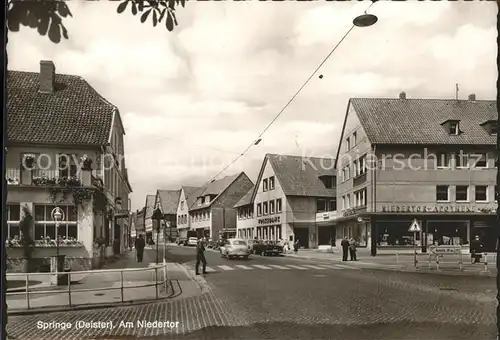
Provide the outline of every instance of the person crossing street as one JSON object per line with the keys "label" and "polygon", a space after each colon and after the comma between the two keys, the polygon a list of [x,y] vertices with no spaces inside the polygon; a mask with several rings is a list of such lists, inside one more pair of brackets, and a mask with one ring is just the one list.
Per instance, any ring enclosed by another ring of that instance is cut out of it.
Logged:
{"label": "person crossing street", "polygon": [[206,275],[206,269],[207,263],[204,252],[205,252],[205,243],[203,239],[204,238],[199,238],[196,248],[196,258],[195,275],[199,275],[199,270],[200,262],[201,262],[203,267],[202,269],[202,273]]}

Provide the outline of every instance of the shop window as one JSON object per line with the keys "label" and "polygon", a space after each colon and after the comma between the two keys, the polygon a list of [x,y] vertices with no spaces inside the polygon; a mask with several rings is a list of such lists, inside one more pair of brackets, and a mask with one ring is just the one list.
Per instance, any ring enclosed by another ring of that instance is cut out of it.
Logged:
{"label": "shop window", "polygon": [[436,221],[429,221],[428,224],[427,245],[465,245],[470,243],[467,237],[467,222],[457,221],[458,222]]}
{"label": "shop window", "polygon": [[445,202],[449,201],[449,186],[443,185],[440,185],[436,186],[436,201],[441,202]]}
{"label": "shop window", "polygon": [[263,190],[264,192],[268,191],[268,179],[264,179],[263,182]]}
{"label": "shop window", "polygon": [[327,204],[325,199],[318,199],[317,202],[317,212],[319,213],[326,212],[327,210]]}
{"label": "shop window", "polygon": [[386,246],[413,246],[416,241],[416,246],[421,246],[420,233],[416,233],[416,240],[414,240],[414,233],[409,231],[408,230],[408,226],[411,225],[411,221],[381,221],[377,223],[378,236],[377,234],[377,246],[383,247]]}
{"label": "shop window", "polygon": [[257,216],[262,216],[262,207],[261,203],[258,203],[257,206]]}
{"label": "shop window", "polygon": [[440,168],[449,168],[451,165],[451,161],[450,154],[446,153],[438,153],[437,156],[437,167]]}
{"label": "shop window", "polygon": [[280,198],[276,200],[276,211],[277,213],[281,213],[282,211],[282,199]]}
{"label": "shop window", "polygon": [[468,202],[469,200],[469,187],[467,186],[456,186],[456,201],[459,202]]}
{"label": "shop window", "polygon": [[475,201],[487,201],[487,186],[475,186]]}
{"label": "shop window", "polygon": [[[56,233],[55,222],[51,215],[52,210],[57,206],[51,205],[35,205],[34,209],[35,211],[35,221],[34,236],[35,240],[48,239],[46,238],[55,239],[56,237]],[[65,206],[58,206],[64,212],[63,220],[58,223],[58,235],[63,238],[71,238],[78,239],[77,224],[77,209],[73,206],[67,205]]]}

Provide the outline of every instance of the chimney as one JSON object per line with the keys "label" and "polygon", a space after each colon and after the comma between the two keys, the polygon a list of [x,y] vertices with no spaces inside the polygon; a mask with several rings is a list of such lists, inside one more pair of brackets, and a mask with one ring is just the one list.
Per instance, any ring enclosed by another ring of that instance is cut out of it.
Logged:
{"label": "chimney", "polygon": [[475,101],[476,99],[476,95],[474,94],[470,94],[468,98],[469,98],[469,101]]}
{"label": "chimney", "polygon": [[39,78],[40,84],[40,92],[45,93],[53,93],[55,85],[55,64],[51,61],[46,61],[42,60],[40,63],[40,74]]}
{"label": "chimney", "polygon": [[399,99],[406,99],[406,94],[404,91],[399,94]]}

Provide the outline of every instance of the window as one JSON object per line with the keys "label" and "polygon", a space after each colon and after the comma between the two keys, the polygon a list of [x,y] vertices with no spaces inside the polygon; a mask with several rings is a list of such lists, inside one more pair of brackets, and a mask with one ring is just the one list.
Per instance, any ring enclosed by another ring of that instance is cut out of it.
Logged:
{"label": "window", "polygon": [[438,153],[437,156],[437,167],[440,168],[449,168],[451,163],[451,159],[449,154],[445,153]]}
{"label": "window", "polygon": [[346,197],[346,209],[350,209],[350,194],[347,194]]}
{"label": "window", "polygon": [[317,212],[319,213],[328,211],[327,210],[327,204],[325,199],[318,199],[317,202]]}
{"label": "window", "polygon": [[357,132],[354,132],[352,138],[352,143],[353,147],[356,146],[357,138]]}
{"label": "window", "polygon": [[275,201],[273,200],[269,202],[269,206],[270,214],[274,214],[275,212]]}
{"label": "window", "polygon": [[346,151],[349,151],[350,149],[350,139],[348,136],[346,139]]}
{"label": "window", "polygon": [[[51,205],[34,205],[35,217],[34,215],[35,221],[34,240],[39,240],[48,238],[55,239],[56,237],[55,223],[51,215],[52,210],[57,206]],[[63,219],[59,224],[58,235],[63,238],[71,238],[78,239],[77,218],[77,208],[74,206],[68,205],[66,206],[59,206],[62,210],[64,214]]]}
{"label": "window", "polygon": [[262,207],[261,203],[258,203],[257,206],[257,216],[261,216],[262,214]]}
{"label": "window", "polygon": [[8,232],[7,239],[20,238],[21,236],[19,223],[20,221],[20,204],[7,204],[7,218]]}
{"label": "window", "polygon": [[363,189],[358,191],[354,194],[355,202],[353,202],[355,207],[361,207],[366,206],[366,189]]}
{"label": "window", "polygon": [[272,175],[269,179],[269,190],[271,190],[275,189],[275,177],[273,176]]}
{"label": "window", "polygon": [[346,200],[345,196],[342,196],[341,201],[341,209],[344,210],[346,209]]}
{"label": "window", "polygon": [[465,202],[469,201],[469,187],[467,186],[456,186],[456,201],[458,202],[460,201]]}
{"label": "window", "polygon": [[74,155],[60,154],[58,156],[57,154],[57,159],[58,177],[60,178],[64,178],[76,177],[77,173],[77,167],[73,160],[75,157]]}
{"label": "window", "polygon": [[181,201],[180,208],[183,209],[184,209],[184,201]]}
{"label": "window", "polygon": [[474,167],[479,168],[486,168],[487,166],[487,154],[485,153],[478,153],[480,154],[475,154],[471,155],[471,157],[473,160],[475,164],[474,163]]}
{"label": "window", "polygon": [[330,189],[335,187],[335,177],[333,176],[321,176],[320,178],[323,183],[325,187]]}
{"label": "window", "polygon": [[282,199],[280,198],[276,200],[276,211],[277,213],[281,213],[282,211]]}
{"label": "window", "polygon": [[337,209],[336,198],[332,199],[331,198],[328,202],[327,211],[336,211]]}
{"label": "window", "polygon": [[454,155],[455,163],[455,167],[458,168],[467,168],[468,166],[468,155],[461,152],[459,153],[455,153]]}
{"label": "window", "polygon": [[268,191],[268,179],[264,179],[263,182],[263,189],[264,193],[266,191]]}
{"label": "window", "polygon": [[449,131],[451,135],[458,135],[459,133],[459,124],[456,122],[452,123],[450,123],[450,127]]}
{"label": "window", "polygon": [[268,202],[264,202],[263,205],[263,211],[264,215],[268,215]]}
{"label": "window", "polygon": [[358,159],[358,173],[355,174],[357,175],[361,175],[365,173],[366,173],[366,156],[363,156]]}
{"label": "window", "polygon": [[441,201],[446,202],[444,201],[449,201],[449,186],[443,185],[439,185],[437,186],[436,187],[436,201]]}
{"label": "window", "polygon": [[475,186],[475,201],[487,201],[487,186]]}
{"label": "window", "polygon": [[497,134],[497,122],[494,121],[490,123],[490,133],[493,134]]}
{"label": "window", "polygon": [[499,201],[498,200],[498,194],[497,187],[495,184],[494,188],[495,192],[494,191],[495,202]]}

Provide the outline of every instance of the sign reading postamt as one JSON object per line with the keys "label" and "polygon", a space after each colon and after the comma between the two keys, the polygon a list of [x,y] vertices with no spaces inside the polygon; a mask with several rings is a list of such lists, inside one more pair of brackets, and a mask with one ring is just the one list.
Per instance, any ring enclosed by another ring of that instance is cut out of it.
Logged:
{"label": "sign reading postamt", "polygon": [[263,218],[258,220],[258,225],[262,225],[279,224],[280,222],[280,216],[275,216],[273,217],[267,218]]}

